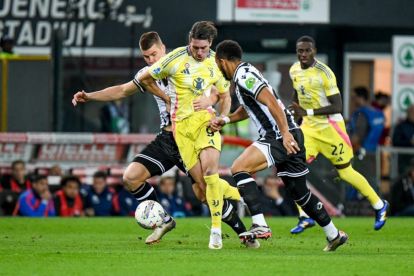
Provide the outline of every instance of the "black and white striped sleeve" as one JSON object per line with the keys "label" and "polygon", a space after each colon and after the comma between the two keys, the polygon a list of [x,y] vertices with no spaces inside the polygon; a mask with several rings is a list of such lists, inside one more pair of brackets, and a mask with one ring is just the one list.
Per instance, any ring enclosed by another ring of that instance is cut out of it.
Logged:
{"label": "black and white striped sleeve", "polygon": [[133,83],[137,86],[139,90],[143,93],[145,92],[145,90],[142,85],[141,85],[139,81],[139,77],[148,69],[148,66],[147,66],[143,68],[138,71],[135,76],[133,80]]}
{"label": "black and white striped sleeve", "polygon": [[256,100],[259,94],[264,87],[267,87],[267,84],[263,77],[258,73],[256,72],[250,71],[245,73],[242,77],[238,78],[238,85],[242,87],[244,90],[250,92]]}

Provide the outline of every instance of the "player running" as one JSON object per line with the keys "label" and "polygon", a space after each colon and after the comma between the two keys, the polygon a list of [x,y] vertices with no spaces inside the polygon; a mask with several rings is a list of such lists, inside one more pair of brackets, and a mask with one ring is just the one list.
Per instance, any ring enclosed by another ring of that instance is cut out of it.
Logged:
{"label": "player running", "polygon": [[[181,160],[172,132],[170,115],[165,102],[161,97],[154,96],[160,111],[161,131],[153,141],[140,153],[136,156],[126,169],[123,176],[124,187],[139,201],[152,200],[158,201],[154,188],[145,181],[154,175],[160,175],[175,166],[184,172],[186,172],[184,165]],[[74,96],[72,101],[74,105],[90,101],[111,101],[121,99],[134,94],[139,91],[144,92],[138,83],[138,79],[141,74],[146,71],[148,67],[145,67],[138,72],[133,80],[127,83],[107,88],[99,91],[87,93],[83,91],[77,92]],[[152,65],[165,55],[165,46],[156,32],[147,32],[142,35],[139,42],[140,48],[145,61],[148,65]],[[228,200],[224,200],[223,207],[223,214],[222,219],[226,223],[238,234],[247,230],[238,216],[234,208]],[[162,236],[174,228],[176,224],[172,217],[166,216],[164,220],[164,224],[154,229],[153,233],[148,236],[145,242],[148,244],[159,242]],[[205,183],[201,182],[196,183],[190,176],[193,184],[193,189],[197,197],[200,201],[205,202]],[[167,88],[168,84],[166,79],[157,80],[156,84],[162,91],[166,95]],[[244,242],[245,246],[256,248],[260,246],[257,240],[250,242]],[[209,106],[209,99],[205,97],[198,103],[201,107]]]}
{"label": "player running", "polygon": [[212,132],[209,126],[209,121],[216,115],[210,110],[194,111],[193,102],[203,95],[209,95],[213,85],[218,89],[220,108],[220,116],[225,116],[229,113],[231,102],[229,91],[229,83],[223,77],[214,60],[214,53],[210,48],[213,41],[218,32],[212,22],[201,21],[194,24],[189,34],[189,45],[177,48],[154,64],[138,79],[141,83],[153,87],[154,81],[168,78],[171,101],[171,113],[174,136],[181,156],[186,167],[196,182],[200,183],[205,181],[207,202],[210,209],[212,222],[209,245],[210,249],[222,249],[221,224],[223,197],[240,201],[240,195],[237,189],[231,186],[224,180],[219,178],[218,170],[221,147],[221,137],[219,133]]}
{"label": "player running", "polygon": [[[308,171],[305,158],[305,151],[302,132],[291,114],[284,106],[269,83],[255,67],[248,63],[242,61],[242,50],[238,43],[229,39],[218,44],[216,50],[216,62],[226,79],[233,80],[237,96],[241,105],[235,112],[227,117],[214,119],[211,124],[212,130],[218,130],[227,123],[240,121],[250,117],[257,127],[260,138],[245,150],[234,162],[231,169],[238,186],[246,191],[242,193],[244,200],[258,202],[257,186],[251,174],[271,166],[276,166],[278,174],[283,180],[290,194],[297,204],[301,206],[323,229],[329,242],[323,251],[333,251],[348,240],[347,234],[337,229],[319,199],[313,195],[306,185],[306,175]],[[266,232],[266,227],[259,225],[253,225],[252,229],[238,236],[245,238],[258,238]]]}
{"label": "player running", "polygon": [[[373,189],[365,178],[352,167],[351,162],[353,155],[353,151],[351,142],[346,131],[344,120],[341,114],[342,110],[342,103],[341,96],[336,81],[335,75],[329,67],[315,58],[316,52],[316,45],[314,39],[309,36],[302,36],[297,40],[296,47],[297,56],[299,61],[293,64],[290,69],[290,76],[292,80],[294,89],[294,100],[290,109],[298,116],[303,116],[303,121],[301,128],[305,137],[306,159],[308,163],[312,162],[317,156],[320,153],[330,160],[337,170],[340,178],[352,185],[355,188],[370,202],[376,213],[374,227],[375,230],[380,230],[384,225],[386,221],[389,207],[389,203],[381,199]],[[308,215],[299,208],[300,215],[298,225],[291,230],[291,233],[296,234],[303,232],[305,229],[314,225],[314,221],[308,217]]]}

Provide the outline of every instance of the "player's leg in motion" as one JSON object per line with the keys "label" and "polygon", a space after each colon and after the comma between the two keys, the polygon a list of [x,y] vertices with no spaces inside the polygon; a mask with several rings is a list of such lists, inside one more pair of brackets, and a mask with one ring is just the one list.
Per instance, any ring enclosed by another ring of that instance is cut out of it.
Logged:
{"label": "player's leg in motion", "polygon": [[[245,232],[247,230],[243,222],[238,215],[237,211],[228,199],[224,199],[223,202],[222,217],[222,221],[226,223],[230,227],[232,228],[234,232],[238,235]],[[205,194],[205,186],[202,184],[194,183],[192,187],[195,195],[196,195],[197,199],[203,203],[207,204]],[[242,240],[242,242],[246,247],[251,248],[260,248],[260,243],[256,240]],[[236,189],[237,195],[240,200],[240,195]],[[225,182],[230,185],[227,181]],[[235,187],[230,186],[233,188]]]}
{"label": "player's leg in motion", "polygon": [[312,194],[306,184],[306,177],[304,176],[295,177],[281,176],[285,184],[287,189],[294,200],[304,211],[322,227],[324,231],[328,241],[327,245],[324,249],[324,251],[334,251],[338,247],[343,244],[348,240],[348,236],[342,231],[340,231],[336,228],[327,212],[326,211],[322,203],[316,196]]}
{"label": "player's leg in motion", "polygon": [[289,231],[293,234],[298,234],[302,233],[305,229],[313,227],[315,225],[315,221],[306,214],[301,207],[297,204],[295,204],[297,208],[299,215],[299,221],[297,225]]}
{"label": "player's leg in motion", "polygon": [[389,203],[386,201],[381,199],[368,182],[361,174],[354,169],[350,163],[343,165],[337,165],[335,166],[341,179],[349,183],[363,195],[370,203],[374,209],[376,213],[374,228],[376,230],[380,230],[384,226],[386,221],[389,208]]}
{"label": "player's leg in motion", "polygon": [[206,185],[206,199],[210,210],[212,223],[209,247],[211,249],[222,249],[221,225],[223,202],[223,194],[224,188],[220,181],[218,173],[218,164],[220,152],[216,149],[212,147],[202,149],[199,155],[199,162],[195,166],[190,169],[190,172],[195,181],[202,182],[199,178],[201,174]]}
{"label": "player's leg in motion", "polygon": [[[142,164],[138,162],[132,162],[127,168],[124,173],[123,178],[124,187],[140,202],[147,200],[151,200],[158,201],[155,190],[146,180],[151,177],[151,174],[146,167]],[[146,242],[147,244],[151,244],[159,242],[164,235],[168,232],[175,228],[176,223],[172,217],[167,214],[164,218],[164,223],[160,226],[154,229],[153,233],[147,237]]]}
{"label": "player's leg in motion", "polygon": [[265,220],[262,210],[261,202],[260,198],[261,194],[254,179],[252,178],[251,173],[267,168],[267,161],[264,155],[254,146],[250,146],[235,160],[232,166],[231,171],[236,182],[241,195],[248,207],[252,217],[252,226],[250,230],[239,235],[240,238],[246,240],[257,239],[266,239],[272,236],[272,233]]}

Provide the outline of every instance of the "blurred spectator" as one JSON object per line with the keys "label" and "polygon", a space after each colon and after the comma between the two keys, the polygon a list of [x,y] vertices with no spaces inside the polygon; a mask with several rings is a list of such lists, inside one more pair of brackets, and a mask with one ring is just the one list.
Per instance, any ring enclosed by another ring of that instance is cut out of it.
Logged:
{"label": "blurred spectator", "polygon": [[120,210],[119,209],[119,214],[122,216],[134,216],[138,203],[137,199],[133,196],[132,197],[131,193],[126,190],[120,185],[121,188],[118,193],[118,198]]}
{"label": "blurred spectator", "polygon": [[50,176],[63,176],[63,172],[61,167],[58,165],[52,165],[54,166],[50,167],[48,174]]}
{"label": "blurred spectator", "polygon": [[411,162],[411,165],[407,173],[405,174],[395,182],[392,188],[391,197],[391,206],[393,214],[399,216],[414,216],[414,162]]}
{"label": "blurred spectator", "polygon": [[128,104],[120,100],[107,103],[101,110],[101,116],[100,114],[101,122],[101,128],[102,132],[117,133],[125,134],[130,132],[129,111]]}
{"label": "blurred spectator", "polygon": [[17,205],[13,214],[16,215],[26,216],[33,217],[40,217],[55,216],[55,212],[54,203],[48,185],[47,176],[43,175],[36,175],[33,180],[32,189],[29,189],[20,195]]}
{"label": "blurred spectator", "polygon": [[25,162],[21,160],[17,160],[12,162],[11,167],[12,170],[11,175],[4,175],[0,183],[0,200],[1,212],[5,215],[12,215],[16,205],[19,195],[25,190],[31,188],[31,184],[30,180],[26,177],[26,171]]}
{"label": "blurred spectator", "polygon": [[81,184],[80,180],[75,176],[67,176],[62,178],[60,185],[61,185],[61,189],[55,193],[54,203],[57,215],[63,217],[82,216],[84,215],[83,208],[83,204],[82,199],[79,192]]}
{"label": "blurred spectator", "polygon": [[380,91],[379,91],[375,94],[374,99],[374,100],[371,105],[375,108],[382,111],[388,106],[390,105],[391,101],[391,99],[389,95]]}
{"label": "blurred spectator", "polygon": [[[392,141],[393,146],[398,147],[408,147],[412,148],[414,145],[414,104],[407,109],[407,115],[405,120],[397,124],[394,130]],[[398,154],[398,168],[399,174],[404,173],[406,169],[408,164],[410,164],[410,161],[413,156],[408,154]]]}
{"label": "blurred spectator", "polygon": [[[362,174],[368,181],[372,185],[374,189],[378,189],[378,185],[375,178],[376,174],[376,155],[375,155],[385,124],[385,117],[383,111],[370,106],[369,101],[369,91],[364,87],[356,87],[353,92],[353,98],[356,109],[352,115],[349,124],[349,134],[354,152],[357,158],[352,159],[354,168]],[[354,187],[348,186],[346,188],[346,200],[359,200],[361,196]]]}
{"label": "blurred spectator", "polygon": [[119,213],[119,206],[117,196],[114,190],[107,185],[106,180],[106,173],[102,171],[97,171],[93,176],[93,182],[92,187],[89,187],[84,201],[85,205],[85,214],[89,216],[106,216],[115,215]]}
{"label": "blurred spectator", "polygon": [[383,112],[369,105],[369,91],[364,87],[356,87],[354,90],[354,95],[353,99],[355,100],[356,111],[351,115],[351,119],[349,127],[350,129],[350,136],[353,148],[358,153],[358,157],[362,159],[366,152],[374,153],[378,145],[384,127],[385,119]]}
{"label": "blurred spectator", "polygon": [[[384,110],[391,104],[391,99],[389,95],[380,91],[378,91],[375,95],[374,101],[371,103],[372,107],[376,108],[378,110],[383,112],[384,114]],[[390,134],[390,129],[388,126],[384,126],[381,136],[379,140],[379,145],[385,145],[387,138]]]}
{"label": "blurred spectator", "polygon": [[262,202],[263,200],[263,205],[264,214],[270,216],[292,216],[296,215],[294,210],[291,205],[283,198],[281,190],[284,184],[281,178],[273,175],[268,175],[264,180],[262,187],[263,195]]}
{"label": "blurred spectator", "polygon": [[183,199],[177,195],[176,190],[176,185],[175,178],[171,177],[162,177],[160,181],[159,188],[159,201],[164,208],[168,213],[174,217],[185,217],[186,215],[185,203]]}
{"label": "blurred spectator", "polygon": [[13,51],[14,43],[14,42],[13,38],[7,35],[3,35],[1,39],[0,40],[0,45],[1,49],[0,54],[0,58],[6,58],[16,56]]}

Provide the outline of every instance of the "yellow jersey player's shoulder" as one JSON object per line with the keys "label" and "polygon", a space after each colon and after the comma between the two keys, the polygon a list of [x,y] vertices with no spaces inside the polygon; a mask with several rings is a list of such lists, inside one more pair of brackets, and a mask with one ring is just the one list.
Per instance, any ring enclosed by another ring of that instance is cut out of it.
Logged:
{"label": "yellow jersey player's shoulder", "polygon": [[181,46],[183,47],[179,47],[170,52],[163,58],[161,63],[163,67],[164,66],[167,66],[170,62],[175,60],[180,57],[188,53],[187,48],[187,46]]}
{"label": "yellow jersey player's shoulder", "polygon": [[300,71],[301,70],[300,63],[298,60],[297,62],[293,63],[289,70],[289,73],[292,79],[292,75],[298,71]]}
{"label": "yellow jersey player's shoulder", "polygon": [[314,67],[317,69],[329,79],[334,79],[336,78],[335,75],[331,69],[324,63],[318,60],[317,59]]}

